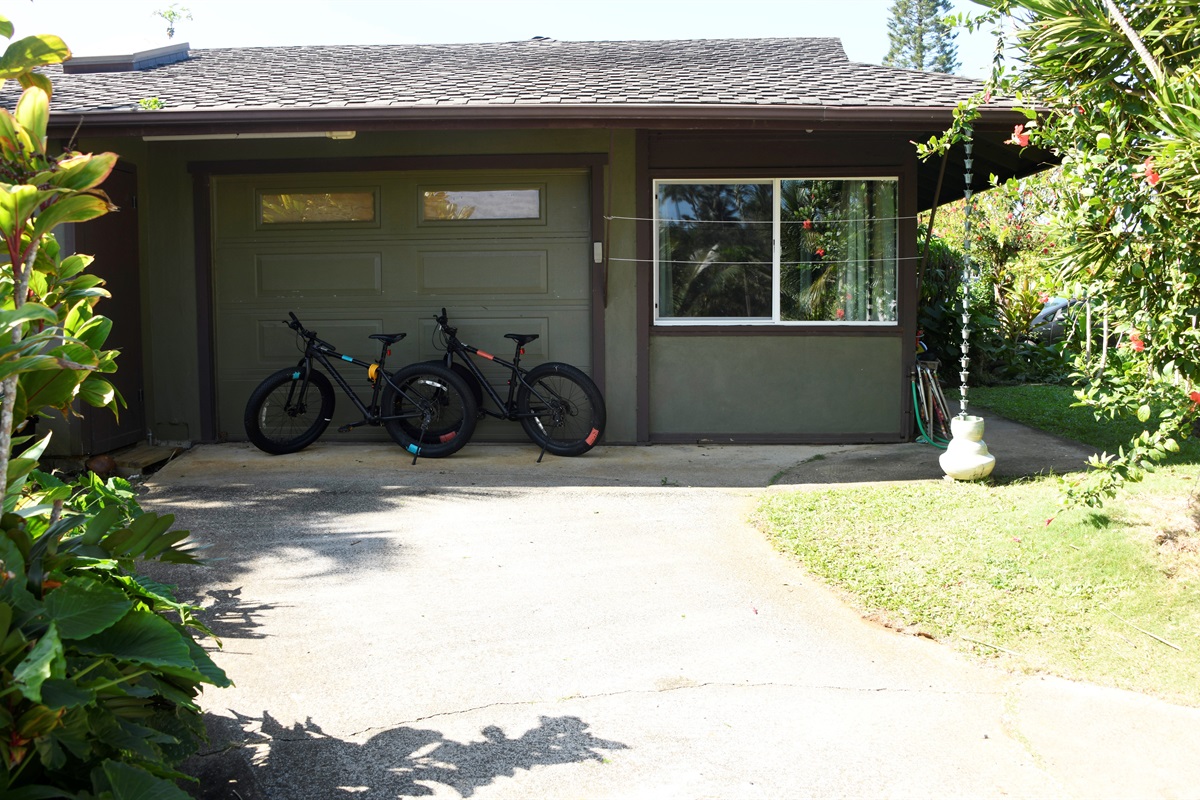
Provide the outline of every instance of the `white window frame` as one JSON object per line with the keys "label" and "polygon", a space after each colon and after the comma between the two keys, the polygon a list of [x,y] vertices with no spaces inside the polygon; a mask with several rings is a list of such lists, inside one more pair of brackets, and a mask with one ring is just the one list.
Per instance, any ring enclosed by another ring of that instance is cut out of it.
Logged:
{"label": "white window frame", "polygon": [[[781,228],[782,224],[781,191],[783,183],[789,181],[869,181],[890,182],[896,186],[896,207],[900,206],[900,178],[894,175],[880,176],[864,175],[837,175],[833,176],[804,176],[771,178],[757,177],[735,178],[722,177],[707,178],[699,177],[654,179],[652,187],[653,319],[654,326],[671,327],[721,326],[845,327],[849,326],[898,327],[900,323],[898,308],[896,320],[782,320],[780,295],[782,248]],[[659,186],[671,184],[693,185],[708,184],[768,184],[772,185],[773,200],[772,219],[772,318],[748,317],[665,317],[660,315],[660,291],[661,271],[659,243]],[[898,299],[901,279],[901,258],[899,254],[901,226],[896,224],[894,248],[897,254],[894,267],[895,283],[894,290]]]}

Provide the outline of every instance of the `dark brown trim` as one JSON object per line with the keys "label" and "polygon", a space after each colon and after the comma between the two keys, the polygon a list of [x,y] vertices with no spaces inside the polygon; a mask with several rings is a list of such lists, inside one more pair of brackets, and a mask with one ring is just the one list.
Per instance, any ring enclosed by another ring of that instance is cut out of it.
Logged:
{"label": "dark brown trim", "polygon": [[897,443],[907,441],[911,438],[893,433],[877,433],[845,434],[749,434],[741,433],[719,434],[698,434],[680,433],[651,435],[651,444],[756,444],[846,444]]}
{"label": "dark brown trim", "polygon": [[635,150],[635,215],[640,221],[636,223],[636,262],[634,266],[636,277],[635,309],[636,329],[636,441],[641,444],[650,442],[650,331],[653,317],[652,278],[652,227],[648,219],[651,214],[651,180],[649,176],[649,133],[641,129],[636,135]]}
{"label": "dark brown trim", "polygon": [[900,323],[887,326],[864,326],[851,323],[835,325],[805,325],[801,323],[785,325],[768,324],[727,326],[715,325],[652,325],[650,331],[652,337],[754,337],[771,338],[804,337],[896,338],[902,336],[904,331]]}
{"label": "dark brown trim", "polygon": [[886,164],[819,166],[806,166],[800,167],[793,165],[759,166],[744,168],[723,166],[708,168],[657,168],[648,170],[648,177],[653,180],[706,179],[722,180],[745,179],[780,179],[859,178],[863,176],[900,179],[906,169],[902,164]]}
{"label": "dark brown trim", "polygon": [[[953,122],[954,106],[889,107],[885,106],[839,106],[630,104],[590,105],[485,105],[339,108],[237,109],[218,111],[103,111],[51,114],[51,130],[80,128],[89,135],[104,132],[116,135],[199,135],[234,132],[257,133],[354,129],[358,131],[439,128],[615,127],[644,129],[699,128],[871,130],[943,130]],[[1028,120],[1022,112],[990,106],[974,124],[976,131],[1003,131]]]}
{"label": "dark brown trim", "polygon": [[213,442],[217,438],[216,428],[217,414],[215,376],[213,300],[212,279],[212,249],[211,178],[209,174],[197,173],[193,175],[193,198],[196,305],[197,318],[198,380],[200,411],[200,441]]}
{"label": "dark brown trim", "polygon": [[[590,194],[591,212],[590,219],[591,237],[587,254],[590,276],[591,348],[592,377],[603,395],[606,388],[605,327],[607,244],[604,240],[604,201],[605,193],[604,176],[605,172],[603,164],[594,164],[590,170]],[[595,262],[594,251],[596,242],[601,243],[602,251],[600,264]]]}
{"label": "dark brown trim", "polygon": [[898,319],[900,324],[901,354],[897,389],[900,393],[901,401],[899,421],[902,440],[907,441],[912,437],[914,412],[910,390],[916,352],[916,332],[918,321],[919,287],[912,278],[916,268],[918,229],[916,215],[919,204],[918,197],[919,185],[917,156],[914,150],[907,164],[902,168],[900,177],[899,230],[899,244],[898,251],[901,267],[897,276],[898,283]]}
{"label": "dark brown trim", "polygon": [[498,169],[528,169],[593,168],[607,163],[607,153],[565,153],[561,154],[513,154],[446,156],[397,156],[375,157],[260,159],[188,162],[188,171],[214,175],[396,171]]}

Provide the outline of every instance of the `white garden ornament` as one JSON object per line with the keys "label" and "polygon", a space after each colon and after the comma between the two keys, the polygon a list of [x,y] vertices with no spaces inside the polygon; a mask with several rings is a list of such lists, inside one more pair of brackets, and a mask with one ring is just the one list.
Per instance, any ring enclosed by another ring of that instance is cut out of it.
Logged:
{"label": "white garden ornament", "polygon": [[951,420],[951,440],[939,458],[939,462],[946,475],[955,480],[979,480],[991,475],[995,465],[995,457],[989,453],[986,443],[982,439],[984,428],[984,418],[967,414],[968,398],[970,314],[969,309],[970,289],[975,277],[971,255],[971,233],[973,145],[969,128],[965,133],[964,150],[964,172],[966,206],[964,216],[964,249],[965,261],[962,285],[962,335],[960,365],[960,413]]}

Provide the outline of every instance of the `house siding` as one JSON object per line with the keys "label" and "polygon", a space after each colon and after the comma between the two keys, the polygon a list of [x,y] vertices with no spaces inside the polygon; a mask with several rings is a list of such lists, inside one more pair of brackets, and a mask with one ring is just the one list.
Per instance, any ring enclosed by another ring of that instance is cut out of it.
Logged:
{"label": "house siding", "polygon": [[605,244],[605,263],[595,267],[591,284],[592,328],[602,347],[592,368],[601,372],[609,414],[605,443],[685,441],[717,437],[743,441],[831,441],[896,440],[908,437],[907,373],[911,368],[910,342],[915,330],[915,221],[901,226],[900,323],[883,329],[774,328],[768,329],[655,329],[651,305],[652,257],[647,213],[652,180],[657,177],[790,174],[896,175],[901,181],[901,214],[915,214],[915,157],[906,137],[899,134],[844,133],[649,132],[626,129],[495,130],[424,131],[361,133],[352,141],[309,139],[144,142],[134,138],[82,140],[77,146],[86,151],[113,150],[138,165],[141,182],[141,245],[148,428],[159,441],[202,441],[220,438],[215,426],[214,331],[212,317],[213,275],[211,261],[211,216],[210,165],[237,173],[237,163],[284,163],[333,173],[347,159],[431,158],[452,167],[455,157],[574,155],[604,165],[596,171],[603,185],[592,193],[593,235]]}

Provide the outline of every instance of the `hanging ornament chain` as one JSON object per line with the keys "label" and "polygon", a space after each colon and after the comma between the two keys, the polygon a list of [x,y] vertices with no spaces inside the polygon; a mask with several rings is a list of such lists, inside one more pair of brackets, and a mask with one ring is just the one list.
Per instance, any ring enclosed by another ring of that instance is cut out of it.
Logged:
{"label": "hanging ornament chain", "polygon": [[965,201],[964,216],[964,260],[961,289],[962,297],[962,336],[960,366],[960,409],[959,418],[965,418],[967,414],[968,398],[970,315],[969,307],[971,291],[974,283],[974,265],[971,253],[972,237],[971,229],[973,205],[973,151],[972,130],[968,127],[964,133],[964,197]]}

